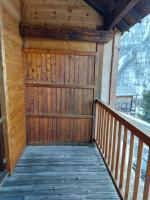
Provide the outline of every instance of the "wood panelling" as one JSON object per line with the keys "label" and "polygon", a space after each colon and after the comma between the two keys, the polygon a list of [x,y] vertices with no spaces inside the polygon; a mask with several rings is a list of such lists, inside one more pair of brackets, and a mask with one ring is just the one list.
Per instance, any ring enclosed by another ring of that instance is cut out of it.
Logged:
{"label": "wood panelling", "polygon": [[26,103],[27,125],[27,140],[28,144],[38,144],[68,142],[91,142],[93,110],[93,101],[94,101],[96,69],[95,60],[96,52],[80,52],[61,50],[32,49],[31,49],[24,49],[23,59],[24,61],[26,88]]}
{"label": "wood panelling", "polygon": [[88,27],[95,29],[103,24],[103,19],[101,16],[82,0],[54,0],[56,1],[50,0],[22,0],[22,23],[24,24],[37,25],[43,25],[47,24],[48,25],[61,27],[65,27],[90,28]]}
{"label": "wood panelling", "polygon": [[87,115],[91,115],[93,107],[92,108],[93,94],[93,89],[82,89],[62,88],[56,87],[58,88],[44,87],[34,87],[26,86],[26,97],[27,95],[26,102],[26,112],[29,113],[44,113],[65,114],[73,114],[78,115],[82,114]]}
{"label": "wood panelling", "polygon": [[95,52],[96,50],[96,43],[88,42],[82,42],[74,41],[76,42],[71,41],[53,40],[48,39],[32,38],[23,38],[23,47],[26,48],[32,48],[49,49],[56,49],[72,51],[89,52]]}
{"label": "wood panelling", "polygon": [[12,171],[18,159],[24,148],[25,144],[25,122],[24,99],[24,74],[22,62],[22,40],[19,34],[20,12],[21,8],[20,7],[20,0],[13,0],[11,1],[0,1],[2,20],[1,34],[3,46],[2,50],[3,58],[2,64],[3,70],[3,76],[6,105],[6,119],[4,117],[4,121],[6,120],[6,126],[7,130],[4,139],[8,144],[4,146],[7,147],[7,152],[6,156],[7,162],[7,170]]}
{"label": "wood panelling", "polygon": [[68,118],[62,117],[64,118],[57,118],[51,117],[53,118],[48,118],[28,117],[27,120],[27,139],[29,144],[41,144],[62,143],[79,143],[83,142],[83,143],[91,141],[91,134],[92,120],[90,119],[81,119],[79,118],[75,119],[70,117]]}

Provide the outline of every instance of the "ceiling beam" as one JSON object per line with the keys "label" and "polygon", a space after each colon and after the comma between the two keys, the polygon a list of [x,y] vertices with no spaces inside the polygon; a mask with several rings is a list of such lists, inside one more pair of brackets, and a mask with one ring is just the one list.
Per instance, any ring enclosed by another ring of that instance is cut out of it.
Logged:
{"label": "ceiling beam", "polygon": [[122,18],[126,16],[137,4],[138,2],[139,4],[140,0],[119,0],[115,7],[106,19],[105,22],[104,28],[107,30],[110,30],[117,24],[122,20]]}
{"label": "ceiling beam", "polygon": [[42,38],[57,39],[64,40],[83,41],[92,42],[105,43],[109,41],[113,38],[114,35],[112,31],[108,31],[91,29],[72,28],[54,27],[43,25],[45,26],[33,25],[26,25],[20,24],[20,35],[23,37]]}
{"label": "ceiling beam", "polygon": [[[84,0],[87,4],[91,6],[97,13],[104,17],[104,24],[106,24],[106,20],[109,16],[110,14],[109,9],[111,8],[106,7],[106,2],[107,4],[109,3],[110,5],[110,7],[114,7],[115,4],[114,1],[108,2],[110,1],[106,0],[108,1],[104,0],[100,1],[101,0]],[[129,26],[124,20],[121,20],[117,26],[115,27],[119,28],[119,29],[121,32],[125,30],[128,30]],[[103,28],[104,30],[104,27]]]}

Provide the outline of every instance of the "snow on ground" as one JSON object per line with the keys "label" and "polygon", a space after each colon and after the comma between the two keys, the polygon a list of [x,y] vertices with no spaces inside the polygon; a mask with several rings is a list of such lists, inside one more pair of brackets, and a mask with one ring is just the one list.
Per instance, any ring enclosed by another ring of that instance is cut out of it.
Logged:
{"label": "snow on ground", "polygon": [[[134,117],[130,115],[124,114],[126,113],[121,113],[125,118],[134,125],[141,130],[141,131],[150,136],[150,124],[140,119]],[[143,180],[145,177],[147,164],[148,154],[149,147],[146,145],[144,145],[143,152],[142,164],[141,177]],[[134,170],[136,169],[137,161],[138,144],[139,142],[138,138],[135,139],[134,151],[133,166]],[[128,141],[128,148],[129,146],[129,142],[131,141]]]}
{"label": "snow on ground", "polygon": [[120,113],[131,122],[142,131],[146,133],[146,134],[150,136],[150,124],[138,118],[136,118],[130,115],[124,113]]}

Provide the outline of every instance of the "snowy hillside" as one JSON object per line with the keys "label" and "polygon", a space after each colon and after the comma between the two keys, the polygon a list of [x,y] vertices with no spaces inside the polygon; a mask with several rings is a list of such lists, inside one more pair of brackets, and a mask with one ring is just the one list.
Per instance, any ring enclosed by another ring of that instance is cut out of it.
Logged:
{"label": "snowy hillside", "polygon": [[120,55],[119,65],[118,78],[118,86],[130,86],[135,87],[138,93],[140,94],[142,93],[144,89],[150,89],[150,15],[149,15],[143,19],[141,23],[135,25],[135,26],[131,28],[129,32],[125,32],[121,38]]}

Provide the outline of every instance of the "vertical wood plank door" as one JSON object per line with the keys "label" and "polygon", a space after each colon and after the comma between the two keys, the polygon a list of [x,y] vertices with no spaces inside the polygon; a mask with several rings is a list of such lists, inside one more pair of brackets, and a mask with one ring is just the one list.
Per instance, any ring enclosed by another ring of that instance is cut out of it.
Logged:
{"label": "vertical wood plank door", "polygon": [[91,142],[92,138],[93,107],[95,92],[95,81],[96,73],[95,64],[96,52],[80,52],[56,50],[30,49],[24,49],[23,58],[25,72],[26,114],[27,136],[27,144],[44,144],[67,143],[80,143]]}

